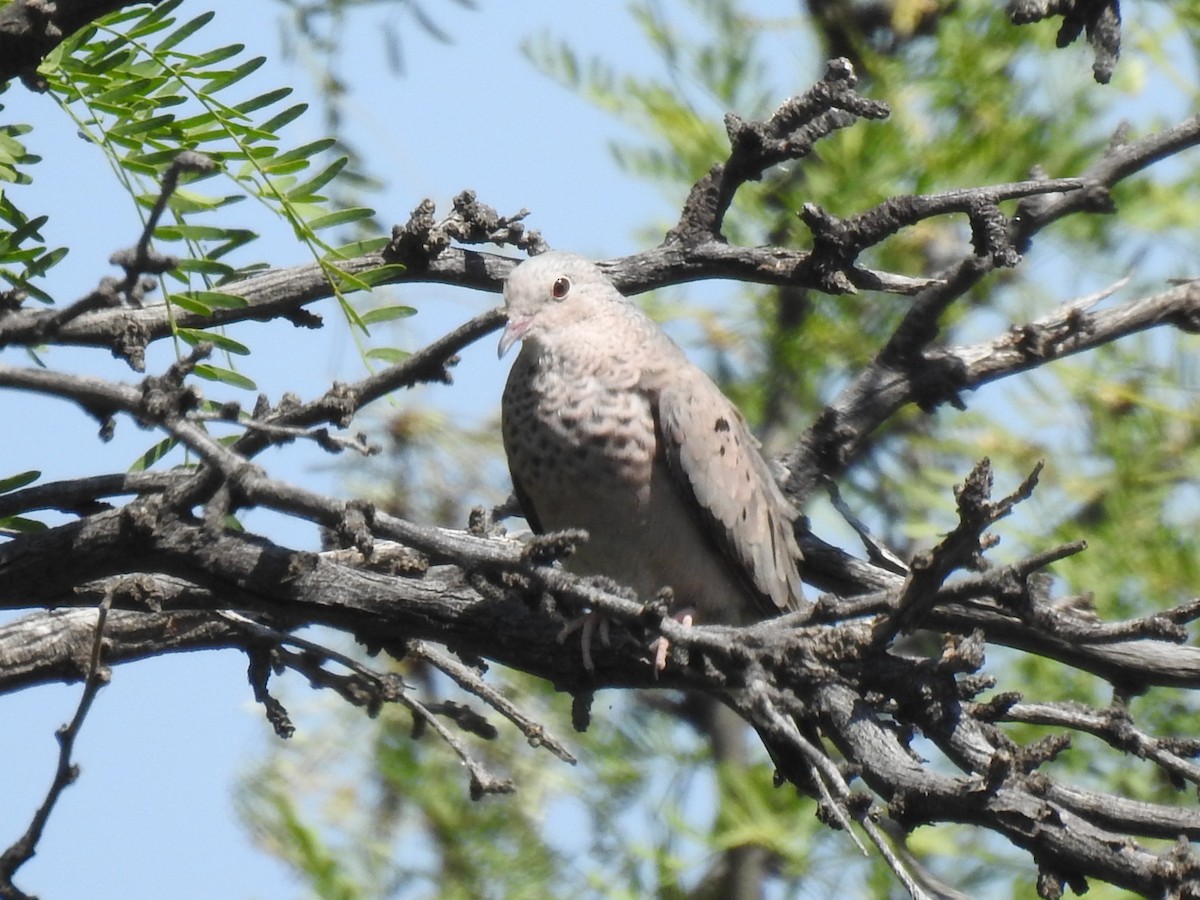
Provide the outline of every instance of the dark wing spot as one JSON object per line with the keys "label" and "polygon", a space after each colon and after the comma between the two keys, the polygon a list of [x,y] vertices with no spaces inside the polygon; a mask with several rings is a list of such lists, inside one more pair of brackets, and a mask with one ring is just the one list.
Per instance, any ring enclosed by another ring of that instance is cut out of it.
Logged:
{"label": "dark wing spot", "polygon": [[721,417],[716,420],[714,427],[714,431],[718,433],[723,432],[728,432],[730,429],[730,425],[727,419],[723,417]]}
{"label": "dark wing spot", "polygon": [[723,443],[720,447],[719,451],[719,455],[723,457],[724,456],[726,455],[726,447]]}

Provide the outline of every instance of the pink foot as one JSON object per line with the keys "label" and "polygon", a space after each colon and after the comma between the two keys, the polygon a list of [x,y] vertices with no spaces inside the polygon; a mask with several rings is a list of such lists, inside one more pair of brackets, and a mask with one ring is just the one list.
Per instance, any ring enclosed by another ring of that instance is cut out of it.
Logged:
{"label": "pink foot", "polygon": [[[661,635],[651,643],[649,648],[654,652],[654,670],[657,678],[657,673],[665,670],[669,649],[669,640]],[[689,611],[682,611],[674,617],[685,628],[690,628],[693,624],[693,614]]]}
{"label": "pink foot", "polygon": [[590,612],[579,616],[567,622],[557,636],[557,640],[561,645],[574,631],[581,631],[581,647],[582,661],[586,671],[590,673],[595,669],[591,651],[593,637],[598,631],[601,644],[605,647],[610,647],[609,620],[607,616],[599,612]]}

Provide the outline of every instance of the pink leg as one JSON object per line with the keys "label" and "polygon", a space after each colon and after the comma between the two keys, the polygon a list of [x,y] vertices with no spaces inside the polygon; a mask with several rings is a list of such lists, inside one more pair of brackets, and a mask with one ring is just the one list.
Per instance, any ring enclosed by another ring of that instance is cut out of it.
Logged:
{"label": "pink leg", "polygon": [[[669,649],[669,641],[664,637],[660,636],[649,646],[654,653],[654,668],[655,674],[665,670]],[[673,617],[685,628],[690,628],[694,622],[692,610],[682,610]]]}
{"label": "pink leg", "polygon": [[594,673],[594,664],[591,652],[593,636],[598,632],[601,644],[606,647],[610,646],[609,620],[607,616],[599,612],[590,612],[579,616],[567,622],[557,636],[558,643],[564,643],[567,637],[576,631],[581,631],[581,649],[582,661],[586,671]]}

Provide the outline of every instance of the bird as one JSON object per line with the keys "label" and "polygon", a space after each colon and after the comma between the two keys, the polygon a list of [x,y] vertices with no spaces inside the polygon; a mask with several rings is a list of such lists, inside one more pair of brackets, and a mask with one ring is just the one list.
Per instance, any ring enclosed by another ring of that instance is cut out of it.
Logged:
{"label": "bird", "polygon": [[[743,625],[802,608],[801,553],[792,530],[796,513],[781,492],[743,416],[717,386],[649,316],[623,295],[597,265],[576,254],[548,250],[513,267],[503,287],[507,322],[497,347],[500,359],[519,341],[522,345],[502,395],[501,431],[514,491],[527,523],[537,533],[583,528],[589,536],[563,564],[575,574],[602,577],[628,587],[645,601],[670,588],[673,614],[683,622]],[[656,668],[665,666],[665,642],[660,644]],[[592,662],[585,637],[585,666]]]}

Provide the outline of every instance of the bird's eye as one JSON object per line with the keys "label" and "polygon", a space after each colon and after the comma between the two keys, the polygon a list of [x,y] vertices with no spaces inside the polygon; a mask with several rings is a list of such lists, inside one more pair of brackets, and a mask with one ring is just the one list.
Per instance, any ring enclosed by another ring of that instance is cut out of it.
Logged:
{"label": "bird's eye", "polygon": [[560,301],[566,298],[570,291],[571,287],[571,280],[564,276],[558,278],[554,283],[552,287],[551,295],[554,300]]}

